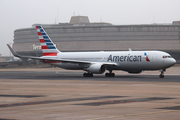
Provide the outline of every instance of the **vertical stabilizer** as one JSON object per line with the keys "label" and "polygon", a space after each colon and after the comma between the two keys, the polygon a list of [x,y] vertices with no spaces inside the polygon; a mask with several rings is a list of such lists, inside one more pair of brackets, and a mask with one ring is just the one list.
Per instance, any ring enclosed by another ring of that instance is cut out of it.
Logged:
{"label": "vertical stabilizer", "polygon": [[60,52],[56,47],[48,35],[45,31],[42,26],[36,26],[37,32],[41,46],[43,54],[43,56],[58,56],[56,55]]}

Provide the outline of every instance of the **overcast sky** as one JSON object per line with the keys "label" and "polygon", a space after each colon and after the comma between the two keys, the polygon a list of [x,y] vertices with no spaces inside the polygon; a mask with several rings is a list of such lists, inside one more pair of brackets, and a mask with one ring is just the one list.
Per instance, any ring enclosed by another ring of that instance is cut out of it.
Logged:
{"label": "overcast sky", "polygon": [[9,43],[13,43],[14,30],[21,28],[27,28],[32,27],[32,24],[36,23],[49,24],[53,24],[56,22],[69,22],[71,16],[75,15],[88,16],[91,23],[92,22],[107,22],[118,25],[129,24],[141,24],[164,23],[172,23],[172,21],[180,21],[180,0],[0,0],[0,33],[1,37],[0,42],[1,40],[0,47],[0,54],[5,55],[9,55],[10,53],[6,45]]}

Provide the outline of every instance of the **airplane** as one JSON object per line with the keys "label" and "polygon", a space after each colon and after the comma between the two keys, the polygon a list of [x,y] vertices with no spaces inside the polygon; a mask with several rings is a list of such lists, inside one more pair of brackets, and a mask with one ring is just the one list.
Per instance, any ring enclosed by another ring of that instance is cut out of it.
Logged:
{"label": "airplane", "polygon": [[42,26],[38,25],[36,28],[39,39],[41,45],[43,56],[39,57],[31,56],[23,56],[18,54],[7,44],[8,47],[12,53],[15,57],[23,58],[40,60],[46,63],[60,67],[65,69],[76,70],[82,70],[87,71],[82,75],[85,77],[93,77],[93,74],[102,74],[107,70],[110,72],[105,74],[106,77],[113,77],[116,75],[111,71],[115,70],[121,70],[130,73],[138,74],[139,73],[146,70],[160,70],[160,74],[159,76],[160,78],[164,78],[164,73],[166,69],[172,66],[176,63],[175,59],[171,57],[171,55],[165,52],[161,51],[132,51],[130,48],[129,51],[111,51],[89,52],[63,52],[59,51],[51,39],[43,28]]}

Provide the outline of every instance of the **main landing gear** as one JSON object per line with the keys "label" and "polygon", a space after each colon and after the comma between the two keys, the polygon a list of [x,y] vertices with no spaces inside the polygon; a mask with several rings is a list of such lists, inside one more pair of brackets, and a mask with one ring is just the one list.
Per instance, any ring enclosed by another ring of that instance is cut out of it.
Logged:
{"label": "main landing gear", "polygon": [[159,76],[160,78],[164,78],[164,72],[167,70],[164,69],[162,69],[160,70],[161,74]]}
{"label": "main landing gear", "polygon": [[108,77],[114,77],[115,75],[115,73],[112,73],[112,70],[109,70],[109,73],[106,73],[105,76]]}
{"label": "main landing gear", "polygon": [[85,73],[84,72],[83,77],[93,77],[93,73]]}

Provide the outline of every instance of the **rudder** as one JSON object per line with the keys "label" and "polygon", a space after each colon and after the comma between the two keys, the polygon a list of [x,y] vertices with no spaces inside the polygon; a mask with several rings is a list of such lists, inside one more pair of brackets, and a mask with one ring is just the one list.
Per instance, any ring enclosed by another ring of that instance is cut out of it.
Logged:
{"label": "rudder", "polygon": [[37,32],[41,46],[43,54],[43,56],[58,56],[56,55],[60,52],[56,47],[48,35],[45,31],[42,26],[36,26]]}

